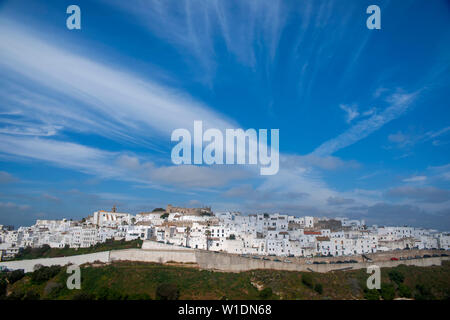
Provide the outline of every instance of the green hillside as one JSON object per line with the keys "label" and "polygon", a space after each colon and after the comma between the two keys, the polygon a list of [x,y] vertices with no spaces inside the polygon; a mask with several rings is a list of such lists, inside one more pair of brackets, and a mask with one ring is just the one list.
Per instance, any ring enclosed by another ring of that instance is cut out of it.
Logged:
{"label": "green hillside", "polygon": [[68,290],[65,284],[68,276],[65,267],[42,268],[34,272],[23,275],[18,272],[0,275],[0,294],[2,299],[365,299],[392,299],[397,298],[434,299],[450,299],[450,262],[444,262],[442,266],[424,267],[408,266],[402,265],[395,268],[385,268],[381,269],[382,279],[382,290],[364,290],[368,274],[363,270],[316,273],[264,270],[258,270],[238,273],[216,272],[197,269],[191,266],[176,266],[146,263],[122,262],[109,265],[96,264],[82,267],[81,272],[82,277],[81,290]]}

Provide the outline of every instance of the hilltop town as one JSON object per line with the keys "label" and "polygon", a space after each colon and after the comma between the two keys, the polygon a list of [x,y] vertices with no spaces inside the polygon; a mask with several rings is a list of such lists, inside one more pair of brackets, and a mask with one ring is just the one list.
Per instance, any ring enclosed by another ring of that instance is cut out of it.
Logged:
{"label": "hilltop town", "polygon": [[248,254],[262,256],[301,257],[332,256],[344,256],[361,255],[399,249],[450,249],[450,234],[422,228],[386,226],[367,226],[364,220],[350,220],[346,218],[320,218],[309,216],[299,217],[281,214],[257,214],[243,215],[237,212],[227,212],[213,213],[210,207],[198,208],[185,208],[168,205],[165,209],[157,208],[150,212],[142,212],[135,215],[119,212],[114,206],[110,211],[100,210],[79,221],[65,220],[39,220],[31,227],[20,227],[16,230],[10,227],[0,225],[0,254],[1,260],[13,259],[16,255],[27,247],[38,248],[46,245],[52,248],[86,248],[111,240],[151,240],[176,246],[237,254]]}

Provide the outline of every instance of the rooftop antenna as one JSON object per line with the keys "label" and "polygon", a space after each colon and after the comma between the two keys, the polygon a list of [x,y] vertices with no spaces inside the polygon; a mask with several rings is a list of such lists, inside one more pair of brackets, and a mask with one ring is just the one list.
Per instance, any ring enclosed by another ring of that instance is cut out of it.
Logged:
{"label": "rooftop antenna", "polygon": [[116,205],[114,204],[112,208],[112,212],[115,213],[116,213]]}

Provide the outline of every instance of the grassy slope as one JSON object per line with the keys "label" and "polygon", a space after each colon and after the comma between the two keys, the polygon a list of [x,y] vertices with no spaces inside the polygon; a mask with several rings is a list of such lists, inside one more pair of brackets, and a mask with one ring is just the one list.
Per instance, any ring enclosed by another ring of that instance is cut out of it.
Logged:
{"label": "grassy slope", "polygon": [[[105,295],[110,299],[117,299],[127,297],[132,298],[139,294],[144,294],[155,300],[155,292],[158,285],[162,283],[174,283],[178,286],[181,299],[260,299],[260,293],[257,287],[264,288],[270,287],[274,293],[271,299],[363,299],[365,284],[368,274],[363,270],[318,274],[320,273],[309,273],[313,280],[314,286],[319,283],[323,285],[323,293],[319,294],[302,282],[302,276],[305,272],[297,272],[266,270],[260,270],[238,273],[212,272],[193,268],[146,263],[121,262],[99,267],[90,266],[82,268],[82,292],[90,294],[92,298],[98,298]],[[382,283],[392,283],[389,278],[388,271],[394,269],[400,271],[405,277],[404,284],[411,288],[414,297],[416,293],[416,284],[423,285],[430,289],[434,299],[450,299],[450,263],[446,262],[443,266],[424,267],[406,266],[402,265],[396,268],[382,268]],[[63,267],[61,272],[52,279],[41,284],[32,283],[29,274],[7,289],[15,295],[31,291],[38,293],[42,299],[72,299],[81,290],[68,290],[65,285],[68,276]]]}

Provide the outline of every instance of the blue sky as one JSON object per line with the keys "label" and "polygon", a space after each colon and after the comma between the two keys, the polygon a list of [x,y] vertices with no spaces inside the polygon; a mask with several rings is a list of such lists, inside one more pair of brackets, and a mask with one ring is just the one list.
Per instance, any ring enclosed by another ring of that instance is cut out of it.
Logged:
{"label": "blue sky", "polygon": [[[447,1],[361,1],[170,1],[0,1],[0,224],[29,225],[36,219],[79,218],[116,203],[120,210],[135,213],[171,204],[189,206],[210,205],[216,210],[238,210],[245,213],[278,212],[300,215],[361,217],[371,224],[424,226],[450,231],[450,115],[448,95],[450,80],[450,7]],[[170,133],[177,128],[192,128],[194,120],[201,120],[211,128],[280,128],[280,171],[275,176],[262,176],[252,166],[174,166],[170,159],[171,148]],[[75,3],[81,7],[81,30],[67,30],[66,25],[66,7]],[[366,8],[373,3],[381,7],[381,30],[368,30]]]}

